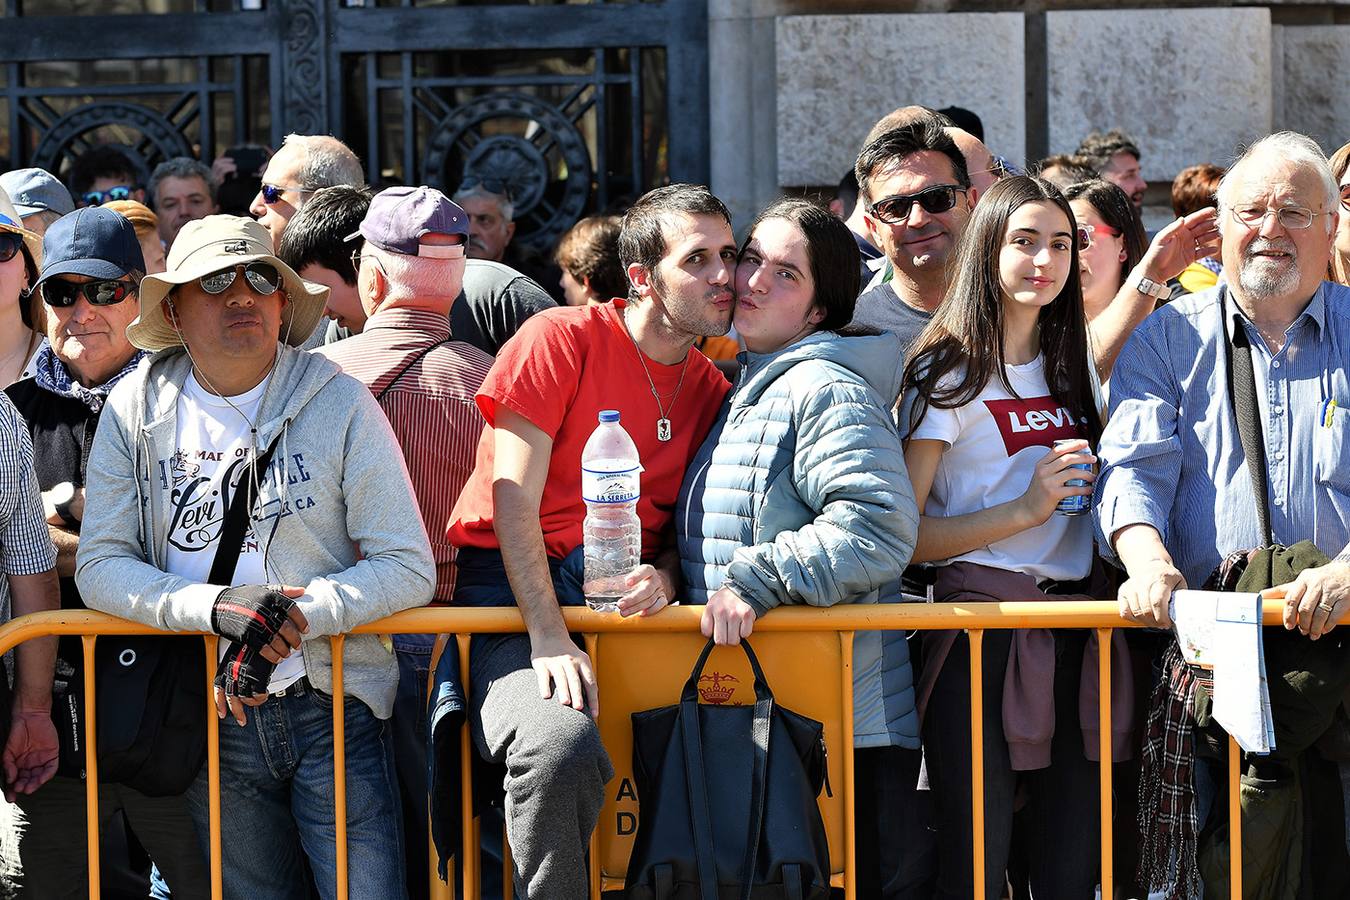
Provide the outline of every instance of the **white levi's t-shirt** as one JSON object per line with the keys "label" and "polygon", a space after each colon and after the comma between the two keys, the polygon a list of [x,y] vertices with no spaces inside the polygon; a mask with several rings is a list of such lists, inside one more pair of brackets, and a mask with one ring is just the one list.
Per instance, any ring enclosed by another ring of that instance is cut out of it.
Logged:
{"label": "white levi's t-shirt", "polygon": [[[939,463],[923,514],[931,517],[964,515],[1017,499],[1026,492],[1036,465],[1057,440],[1086,437],[1068,409],[1049,395],[1042,355],[1024,365],[1006,365],[1008,380],[1021,398],[1012,396],[995,376],[972,402],[956,410],[930,407],[910,438],[942,441],[949,446]],[[1091,515],[1068,516],[1056,512],[1043,524],[947,561],[964,561],[1028,574],[1039,580],[1077,580],[1089,575],[1092,553]]]}
{"label": "white levi's t-shirt", "polygon": [[[168,572],[206,584],[220,540],[226,509],[253,456],[250,421],[256,421],[259,406],[271,374],[249,392],[226,399],[206,391],[190,372],[177,403],[177,449],[170,463],[171,507],[166,559]],[[231,585],[268,584],[263,546],[250,520]],[[303,653],[296,651],[277,665],[269,683],[269,692],[284,689],[304,675]],[[220,641],[220,653],[224,655],[228,641]]]}

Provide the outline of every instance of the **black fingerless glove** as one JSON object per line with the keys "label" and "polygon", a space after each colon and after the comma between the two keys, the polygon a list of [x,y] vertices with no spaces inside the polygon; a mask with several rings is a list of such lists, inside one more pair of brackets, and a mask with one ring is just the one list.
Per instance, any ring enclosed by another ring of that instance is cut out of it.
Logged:
{"label": "black fingerless glove", "polygon": [[220,635],[245,645],[251,650],[257,651],[268,645],[288,619],[288,612],[296,605],[294,600],[266,586],[258,585],[242,585],[223,590],[214,602],[211,615],[212,629]]}
{"label": "black fingerless glove", "polygon": [[218,667],[214,682],[228,696],[251,698],[255,695],[267,693],[269,683],[276,665],[241,643],[231,642]]}

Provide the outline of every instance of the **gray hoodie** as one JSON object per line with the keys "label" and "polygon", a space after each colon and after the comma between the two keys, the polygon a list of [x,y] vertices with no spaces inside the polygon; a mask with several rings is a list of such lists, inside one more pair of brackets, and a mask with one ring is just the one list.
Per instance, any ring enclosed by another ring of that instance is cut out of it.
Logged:
{"label": "gray hoodie", "polygon": [[[280,440],[260,489],[261,520],[255,503],[254,529],[265,546],[269,571],[285,583],[306,588],[297,604],[310,623],[303,650],[307,677],[317,688],[331,693],[331,643],[326,637],[430,600],[435,584],[435,567],[397,440],[368,389],[324,358],[283,346],[258,410],[258,447]],[[163,571],[173,483],[168,475],[177,440],[176,403],[192,364],[180,349],[170,349],[146,359],[110,393],[88,464],[86,508],[77,560],[76,582],[88,607],[168,630],[210,632],[212,603],[225,585],[198,584]],[[358,635],[345,640],[344,692],[365,702],[380,719],[390,716],[397,680],[396,658],[377,635]]]}
{"label": "gray hoodie", "polygon": [[[899,577],[911,557],[917,536],[918,514],[890,408],[900,389],[903,360],[900,340],[892,334],[847,338],[819,332],[773,354],[742,354],[743,368],[725,411],[688,468],[676,513],[677,536],[688,602],[704,604],[729,576],[741,597],[762,616],[779,604],[831,605],[899,601]],[[855,745],[918,747],[918,726],[908,654],[903,632],[863,632],[855,636]]]}

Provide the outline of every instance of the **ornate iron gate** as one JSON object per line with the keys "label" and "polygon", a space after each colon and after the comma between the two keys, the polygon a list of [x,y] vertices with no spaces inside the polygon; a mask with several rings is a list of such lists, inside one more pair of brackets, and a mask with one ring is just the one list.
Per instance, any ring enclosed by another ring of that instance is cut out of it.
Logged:
{"label": "ornate iron gate", "polygon": [[706,181],[709,169],[706,0],[577,3],[544,0],[93,0],[4,0],[0,47],[0,166],[38,165],[63,174],[73,157],[98,142],[122,145],[147,170],[171,155],[191,155],[209,161],[230,146],[253,142],[278,146],[285,133],[335,133],[361,155],[372,183],[424,183],[452,191],[466,176],[505,181],[516,203],[517,242],[546,246],[579,216],[617,203],[665,180]]}

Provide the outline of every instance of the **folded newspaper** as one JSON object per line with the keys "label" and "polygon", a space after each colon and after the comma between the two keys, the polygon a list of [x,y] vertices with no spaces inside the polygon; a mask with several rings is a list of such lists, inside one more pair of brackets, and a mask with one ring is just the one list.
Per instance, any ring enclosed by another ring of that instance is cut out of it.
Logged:
{"label": "folded newspaper", "polygon": [[1260,594],[1178,590],[1173,593],[1170,612],[1181,650],[1187,662],[1214,671],[1212,715],[1246,752],[1266,753],[1274,748],[1273,724],[1265,670],[1262,633],[1262,600]]}

